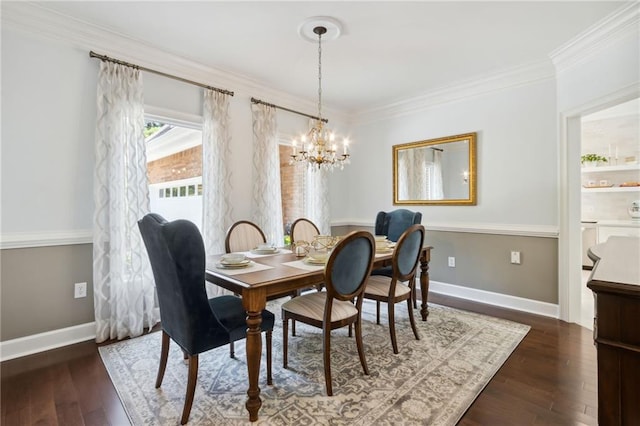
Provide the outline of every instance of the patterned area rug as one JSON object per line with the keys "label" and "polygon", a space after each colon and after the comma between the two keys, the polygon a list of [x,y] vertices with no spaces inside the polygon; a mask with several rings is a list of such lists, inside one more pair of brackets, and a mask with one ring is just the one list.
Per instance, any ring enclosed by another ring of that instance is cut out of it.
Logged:
{"label": "patterned area rug", "polygon": [[[375,325],[375,303],[364,301],[363,338],[370,375],[364,375],[358,358],[355,339],[347,337],[347,328],[332,331],[331,359],[334,397],[326,397],[323,372],[321,330],[300,323],[296,324],[297,337],[289,337],[289,369],[282,369],[282,335],[281,320],[277,319],[273,342],[273,386],[266,386],[264,343],[260,381],[262,405],[258,425],[455,425],[474,400],[528,332],[529,326],[432,304],[427,323],[417,319],[421,340],[415,340],[408,321],[405,303],[396,305],[396,327],[400,352],[397,356],[392,353],[384,303],[381,325]],[[100,347],[100,354],[133,425],[168,425],[179,424],[186,388],[187,366],[177,345],[172,342],[165,376],[161,389],[154,388],[160,353],[161,333],[152,333],[145,336]],[[200,355],[199,377],[189,423],[195,425],[250,425],[245,407],[247,384],[244,341],[236,342],[236,359],[230,359],[228,345]],[[279,317],[279,305],[272,303],[267,307]]]}

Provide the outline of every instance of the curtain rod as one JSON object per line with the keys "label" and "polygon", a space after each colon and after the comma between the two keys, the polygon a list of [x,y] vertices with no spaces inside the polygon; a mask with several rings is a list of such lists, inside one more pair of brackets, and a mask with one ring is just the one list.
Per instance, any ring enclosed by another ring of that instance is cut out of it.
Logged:
{"label": "curtain rod", "polygon": [[107,61],[134,68],[160,75],[166,77],[176,80],[194,85],[232,96],[234,96],[234,92],[223,89],[218,88],[176,76],[155,70],[133,64],[123,61],[108,57],[108,56],[98,54],[90,50],[90,57],[97,58],[104,61]]}
{"label": "curtain rod", "polygon": [[433,151],[434,150],[438,151],[443,152],[444,150],[440,148],[430,147]]}
{"label": "curtain rod", "polygon": [[251,97],[251,102],[255,104],[261,104],[283,110],[300,115],[317,120],[320,120],[325,123],[328,123],[328,119],[324,118],[320,119],[319,117],[310,115],[308,114],[297,111],[270,103]]}

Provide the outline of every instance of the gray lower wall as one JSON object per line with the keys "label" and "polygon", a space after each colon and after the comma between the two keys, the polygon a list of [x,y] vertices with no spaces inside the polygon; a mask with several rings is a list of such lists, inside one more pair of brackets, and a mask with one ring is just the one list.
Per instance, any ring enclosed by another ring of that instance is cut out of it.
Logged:
{"label": "gray lower wall", "polygon": [[[554,238],[437,231],[427,231],[426,243],[433,247],[430,265],[430,280],[481,290],[524,298],[554,304],[558,304],[558,240]],[[332,228],[333,235],[340,235],[359,229],[373,232],[373,227],[340,226]],[[521,265],[510,264],[510,251],[521,251]],[[456,265],[454,269],[447,266],[449,256],[455,257]]]}
{"label": "gray lower wall", "polygon": [[[92,274],[92,244],[87,244],[0,250],[1,274],[0,325],[0,341],[8,340],[94,321]],[[557,238],[547,238],[436,231],[427,231],[427,243],[434,247],[430,267],[430,280],[556,304],[558,303],[558,257]],[[75,282],[87,282],[87,298],[73,299],[73,288]],[[338,226],[332,228],[332,235],[343,235],[353,230],[361,229],[373,232],[373,227]],[[510,253],[513,249],[521,252],[521,265],[510,265]],[[456,268],[449,268],[446,261],[449,256],[456,257]]]}
{"label": "gray lower wall", "polygon": [[[3,341],[87,323],[94,321],[94,312],[92,274],[92,244],[57,246],[0,250],[0,260],[2,267],[0,273],[1,282],[0,321],[0,341]],[[74,286],[75,282],[87,282],[87,298],[74,299]]]}

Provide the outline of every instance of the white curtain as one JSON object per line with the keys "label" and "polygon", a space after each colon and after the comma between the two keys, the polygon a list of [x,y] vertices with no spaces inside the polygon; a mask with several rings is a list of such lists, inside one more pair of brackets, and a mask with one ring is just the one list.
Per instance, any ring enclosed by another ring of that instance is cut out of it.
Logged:
{"label": "white curtain", "polygon": [[315,171],[309,168],[305,171],[304,210],[304,216],[308,218],[315,223],[318,227],[322,235],[331,235],[330,212],[329,196],[328,177],[328,171],[323,169],[319,169],[315,166],[311,167],[316,167]]}
{"label": "white curtain", "polygon": [[284,233],[282,215],[279,152],[277,133],[276,109],[267,105],[252,104],[253,120],[253,170],[252,219],[264,232],[269,242],[274,243],[280,247],[284,243]]}
{"label": "white curtain", "polygon": [[[232,210],[229,200],[231,189],[231,172],[229,166],[231,136],[230,131],[229,104],[229,95],[212,90],[206,88],[204,92],[203,109],[203,127],[202,136],[203,202],[202,227],[206,254],[224,253],[224,243],[226,232],[231,224]],[[231,293],[218,286],[208,283],[206,289],[209,297]]]}
{"label": "white curtain", "polygon": [[432,177],[430,185],[429,184],[430,195],[428,199],[433,200],[440,200],[444,198],[443,182],[442,171],[442,152],[436,149],[433,149],[433,158]]}
{"label": "white curtain", "polygon": [[203,115],[202,149],[203,167],[203,222],[202,227],[206,253],[211,254],[224,252],[224,242],[226,231],[231,224],[232,210],[229,201],[231,190],[231,172],[228,165],[230,156],[230,140],[229,95],[207,89],[204,94]]}
{"label": "white curtain", "polygon": [[145,328],[152,328],[159,320],[159,309],[156,301],[153,277],[146,251],[136,222],[149,212],[149,198],[146,168],[146,156],[143,131],[144,125],[142,77],[137,69],[102,61],[99,71],[97,93],[97,118],[95,147],[93,265],[94,300],[97,342],[141,335]]}

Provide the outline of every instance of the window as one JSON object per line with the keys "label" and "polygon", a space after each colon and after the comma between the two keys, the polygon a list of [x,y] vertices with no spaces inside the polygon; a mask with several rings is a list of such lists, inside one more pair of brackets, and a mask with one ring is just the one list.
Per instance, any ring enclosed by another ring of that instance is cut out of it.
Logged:
{"label": "window", "polygon": [[145,138],[147,157],[147,169],[150,192],[150,205],[151,211],[160,214],[168,220],[185,219],[193,221],[200,230],[202,226],[202,135],[200,130],[149,119],[146,123]]}

